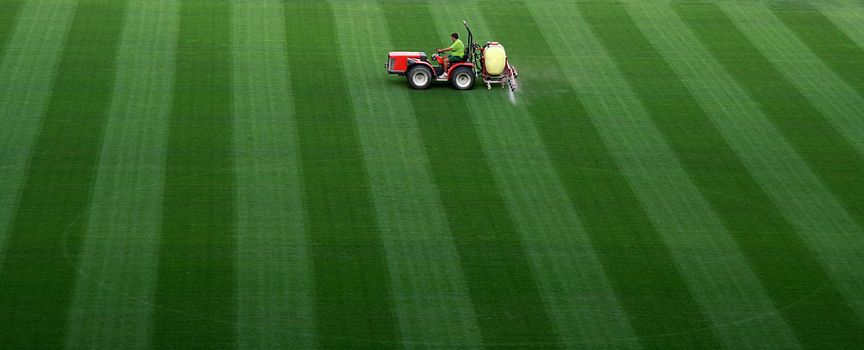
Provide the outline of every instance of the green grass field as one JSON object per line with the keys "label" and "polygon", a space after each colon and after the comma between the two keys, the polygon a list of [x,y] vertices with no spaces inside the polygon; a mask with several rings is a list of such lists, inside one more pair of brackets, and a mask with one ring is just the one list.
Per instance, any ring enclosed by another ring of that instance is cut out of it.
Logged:
{"label": "green grass field", "polygon": [[[625,0],[619,1],[489,0],[0,0],[0,349],[441,348],[650,348],[654,349],[859,348],[864,344],[864,4],[850,0],[727,1]],[[385,74],[387,51],[431,49],[449,44],[449,32],[465,33],[461,20],[468,20],[478,41],[500,40],[521,77],[515,105],[504,89],[456,91],[444,84],[425,91],[412,91],[404,78]]]}

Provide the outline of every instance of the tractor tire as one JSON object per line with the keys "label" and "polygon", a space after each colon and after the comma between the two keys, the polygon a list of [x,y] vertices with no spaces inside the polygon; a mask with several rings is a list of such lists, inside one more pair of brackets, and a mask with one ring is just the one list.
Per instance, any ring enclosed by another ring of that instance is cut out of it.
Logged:
{"label": "tractor tire", "polygon": [[452,86],[458,90],[469,90],[473,88],[475,80],[475,75],[473,70],[467,67],[459,67],[454,69],[452,74],[450,78]]}
{"label": "tractor tire", "polygon": [[432,70],[425,66],[421,65],[417,65],[411,68],[410,68],[407,74],[407,78],[410,86],[414,89],[421,90],[428,89],[431,85],[434,79]]}

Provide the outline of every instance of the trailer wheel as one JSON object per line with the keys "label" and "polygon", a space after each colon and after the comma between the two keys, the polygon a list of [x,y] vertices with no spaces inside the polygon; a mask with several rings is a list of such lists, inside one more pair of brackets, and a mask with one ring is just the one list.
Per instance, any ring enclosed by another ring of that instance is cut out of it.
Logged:
{"label": "trailer wheel", "polygon": [[473,70],[467,67],[459,67],[454,70],[451,78],[451,82],[454,88],[458,90],[468,90],[474,87],[475,75]]}
{"label": "trailer wheel", "polygon": [[408,70],[407,76],[408,80],[410,86],[414,89],[422,90],[428,88],[431,84],[433,80],[433,75],[432,71],[428,67],[421,65],[417,65]]}

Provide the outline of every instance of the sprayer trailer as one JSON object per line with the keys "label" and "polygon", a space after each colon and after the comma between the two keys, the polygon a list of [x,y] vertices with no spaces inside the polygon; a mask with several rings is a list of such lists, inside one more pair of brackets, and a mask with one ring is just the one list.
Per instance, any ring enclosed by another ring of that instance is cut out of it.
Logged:
{"label": "sprayer trailer", "polygon": [[510,64],[507,58],[505,49],[499,42],[487,42],[483,47],[479,48],[480,51],[481,69],[482,67],[481,76],[488,89],[491,89],[492,85],[499,84],[502,88],[508,85],[511,91],[515,91],[518,86],[517,82],[518,72]]}
{"label": "sprayer trailer", "polygon": [[476,79],[480,77],[489,89],[495,84],[509,86],[512,92],[517,88],[516,80],[518,73],[509,63],[503,46],[497,42],[488,42],[482,46],[475,43],[473,35],[466,21],[462,21],[468,33],[468,42],[463,60],[458,62],[450,62],[450,67],[444,76],[443,56],[435,54],[430,59],[425,52],[413,51],[395,51],[389,53],[386,66],[388,73],[406,77],[410,86],[415,89],[427,89],[435,82],[448,82],[457,90],[468,90],[473,88]]}

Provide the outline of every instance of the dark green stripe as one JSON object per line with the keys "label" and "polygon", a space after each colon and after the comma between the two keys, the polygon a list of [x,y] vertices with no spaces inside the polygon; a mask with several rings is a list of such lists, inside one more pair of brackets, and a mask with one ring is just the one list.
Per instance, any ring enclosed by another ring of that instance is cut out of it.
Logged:
{"label": "dark green stripe", "polygon": [[[591,239],[608,277],[634,329],[646,348],[706,348],[719,347],[718,341],[678,271],[668,249],[657,231],[653,227],[631,187],[615,163],[601,136],[559,65],[529,9],[521,3],[505,6],[485,1],[481,11],[491,29],[507,48],[510,57],[523,57],[514,62],[520,70],[526,88],[519,95],[533,118],[552,162]],[[542,77],[535,78],[528,72],[542,72]]]}
{"label": "dark green stripe", "polygon": [[153,345],[157,348],[226,348],[234,345],[235,297],[235,269],[234,180],[232,154],[232,120],[230,76],[231,68],[229,47],[230,25],[229,1],[207,1],[187,0],[182,3],[180,17],[173,105],[169,125],[162,226],[155,303]]}
{"label": "dark green stripe", "polygon": [[[635,24],[622,4],[583,4],[579,7],[585,18],[636,93],[672,149],[702,193],[706,197],[743,253],[776,306],[804,346],[813,348],[828,345],[832,347],[848,348],[864,342],[864,333],[857,332],[864,327],[825,272],[812,252],[751,175],[669,64],[661,56]],[[831,332],[819,332],[818,329],[831,329]]]}
{"label": "dark green stripe", "polygon": [[801,8],[785,7],[774,7],[773,12],[803,42],[842,79],[852,86],[858,93],[864,96],[864,48],[856,45],[853,41],[818,10],[807,7]]}
{"label": "dark green stripe", "polygon": [[297,118],[305,189],[306,223],[315,275],[317,338],[319,347],[341,349],[361,346],[378,348],[394,346],[401,340],[390,289],[389,271],[372,203],[363,154],[353,117],[354,112],[343,73],[332,9],[328,2],[287,2],[288,63]]}
{"label": "dark green stripe", "polygon": [[[487,345],[555,345],[558,337],[541,297],[521,240],[493,177],[490,166],[481,146],[478,133],[462,94],[445,85],[421,92],[415,91],[410,96],[423,144],[430,160],[431,170],[441,198],[464,273],[482,337]],[[449,40],[447,34],[458,28],[437,31],[427,4],[400,4],[385,2],[381,4],[393,42],[398,48],[426,48],[445,45]]]}
{"label": "dark green stripe", "polygon": [[37,348],[59,348],[63,346],[67,314],[78,272],[76,268],[80,245],[85,231],[86,215],[95,178],[105,119],[111,98],[115,76],[115,58],[125,13],[125,1],[107,2],[94,0],[80,2],[61,56],[53,91],[43,119],[42,127],[29,162],[29,169],[9,234],[0,279],[0,347],[12,349]]}
{"label": "dark green stripe", "polygon": [[743,88],[757,101],[761,109],[776,126],[834,195],[859,222],[864,224],[864,179],[864,160],[854,147],[768,60],[746,37],[716,4],[680,4],[675,6],[676,11],[694,31],[701,41],[738,83]]}
{"label": "dark green stripe", "polygon": [[2,54],[15,27],[18,23],[17,19],[24,2],[23,0],[4,0],[0,2],[0,61],[2,61]]}

